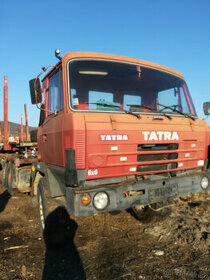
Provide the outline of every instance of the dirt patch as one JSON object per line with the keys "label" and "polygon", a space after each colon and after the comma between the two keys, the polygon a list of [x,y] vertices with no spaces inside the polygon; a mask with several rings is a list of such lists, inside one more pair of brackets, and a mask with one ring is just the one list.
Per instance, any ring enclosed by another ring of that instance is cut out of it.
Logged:
{"label": "dirt patch", "polygon": [[[112,215],[109,213],[87,217],[71,218],[64,218],[62,225],[65,231],[65,239],[59,238],[56,246],[48,246],[48,250],[41,238],[37,214],[37,209],[31,206],[30,197],[25,194],[16,193],[10,198],[1,186],[0,192],[0,279],[14,280],[19,279],[35,280],[66,279],[88,279],[92,280],[99,279],[105,280],[110,279],[158,279],[210,279],[210,221],[209,217],[210,205],[210,192],[192,196],[181,200],[177,199],[173,201],[172,211],[165,218],[159,219],[143,225],[125,210],[116,215]],[[53,228],[56,237],[59,233],[59,225]]]}

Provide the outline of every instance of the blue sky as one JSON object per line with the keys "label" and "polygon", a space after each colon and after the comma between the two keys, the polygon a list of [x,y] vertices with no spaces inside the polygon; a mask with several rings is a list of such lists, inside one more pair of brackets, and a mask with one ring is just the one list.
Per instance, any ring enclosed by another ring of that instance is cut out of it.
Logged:
{"label": "blue sky", "polygon": [[[57,1],[51,0],[0,0],[0,120],[3,120],[3,76],[8,75],[9,101],[9,120],[20,123],[20,117],[24,110],[24,102],[28,105],[29,125],[38,126],[39,112],[34,105],[31,105],[30,100],[28,81],[33,78],[41,71],[41,67],[51,64],[56,64],[58,60],[54,56],[54,50],[59,47],[62,56],[66,51],[92,51],[116,54],[137,58],[154,62],[170,67],[182,73],[185,77],[198,114],[202,118],[204,117],[202,111],[203,102],[210,101],[210,0],[108,0],[104,1],[96,0],[61,0]],[[210,116],[207,121],[210,123]]]}

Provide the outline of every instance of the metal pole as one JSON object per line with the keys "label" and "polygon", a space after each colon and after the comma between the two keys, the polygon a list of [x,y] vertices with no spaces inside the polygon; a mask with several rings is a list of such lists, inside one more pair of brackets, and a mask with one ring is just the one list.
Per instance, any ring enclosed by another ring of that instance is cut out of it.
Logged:
{"label": "metal pole", "polygon": [[21,142],[23,142],[23,115],[21,113]]}
{"label": "metal pole", "polygon": [[7,80],[7,76],[4,76],[4,150],[11,150],[11,146],[8,143],[8,91]]}
{"label": "metal pole", "polygon": [[28,122],[27,109],[27,104],[24,104],[25,114],[25,119],[26,133],[26,141],[30,141],[28,139]]}

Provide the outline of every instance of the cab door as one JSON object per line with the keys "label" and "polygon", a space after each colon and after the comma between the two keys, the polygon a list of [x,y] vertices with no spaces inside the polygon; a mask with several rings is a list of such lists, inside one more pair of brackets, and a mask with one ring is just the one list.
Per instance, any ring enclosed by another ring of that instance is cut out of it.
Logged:
{"label": "cab door", "polygon": [[48,84],[48,91],[46,101],[46,118],[42,126],[42,150],[43,156],[45,163],[61,166],[63,165],[63,156],[62,148],[63,138],[62,133],[63,129],[64,109],[64,104],[62,80],[62,69],[60,68],[49,77]]}

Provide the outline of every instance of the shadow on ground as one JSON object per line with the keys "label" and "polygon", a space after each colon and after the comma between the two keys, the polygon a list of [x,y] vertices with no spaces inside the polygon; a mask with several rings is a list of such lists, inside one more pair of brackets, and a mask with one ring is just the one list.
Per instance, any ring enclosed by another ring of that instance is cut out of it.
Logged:
{"label": "shadow on ground", "polygon": [[42,280],[60,279],[67,280],[85,280],[86,276],[83,267],[79,254],[76,247],[74,243],[74,237],[78,226],[76,222],[70,218],[66,210],[62,207],[58,207],[52,212],[48,216],[45,223],[44,240],[46,245],[45,264],[42,277]]}
{"label": "shadow on ground", "polygon": [[0,195],[0,213],[3,212],[8,202],[11,197],[11,196],[7,190],[6,190],[1,194]]}

